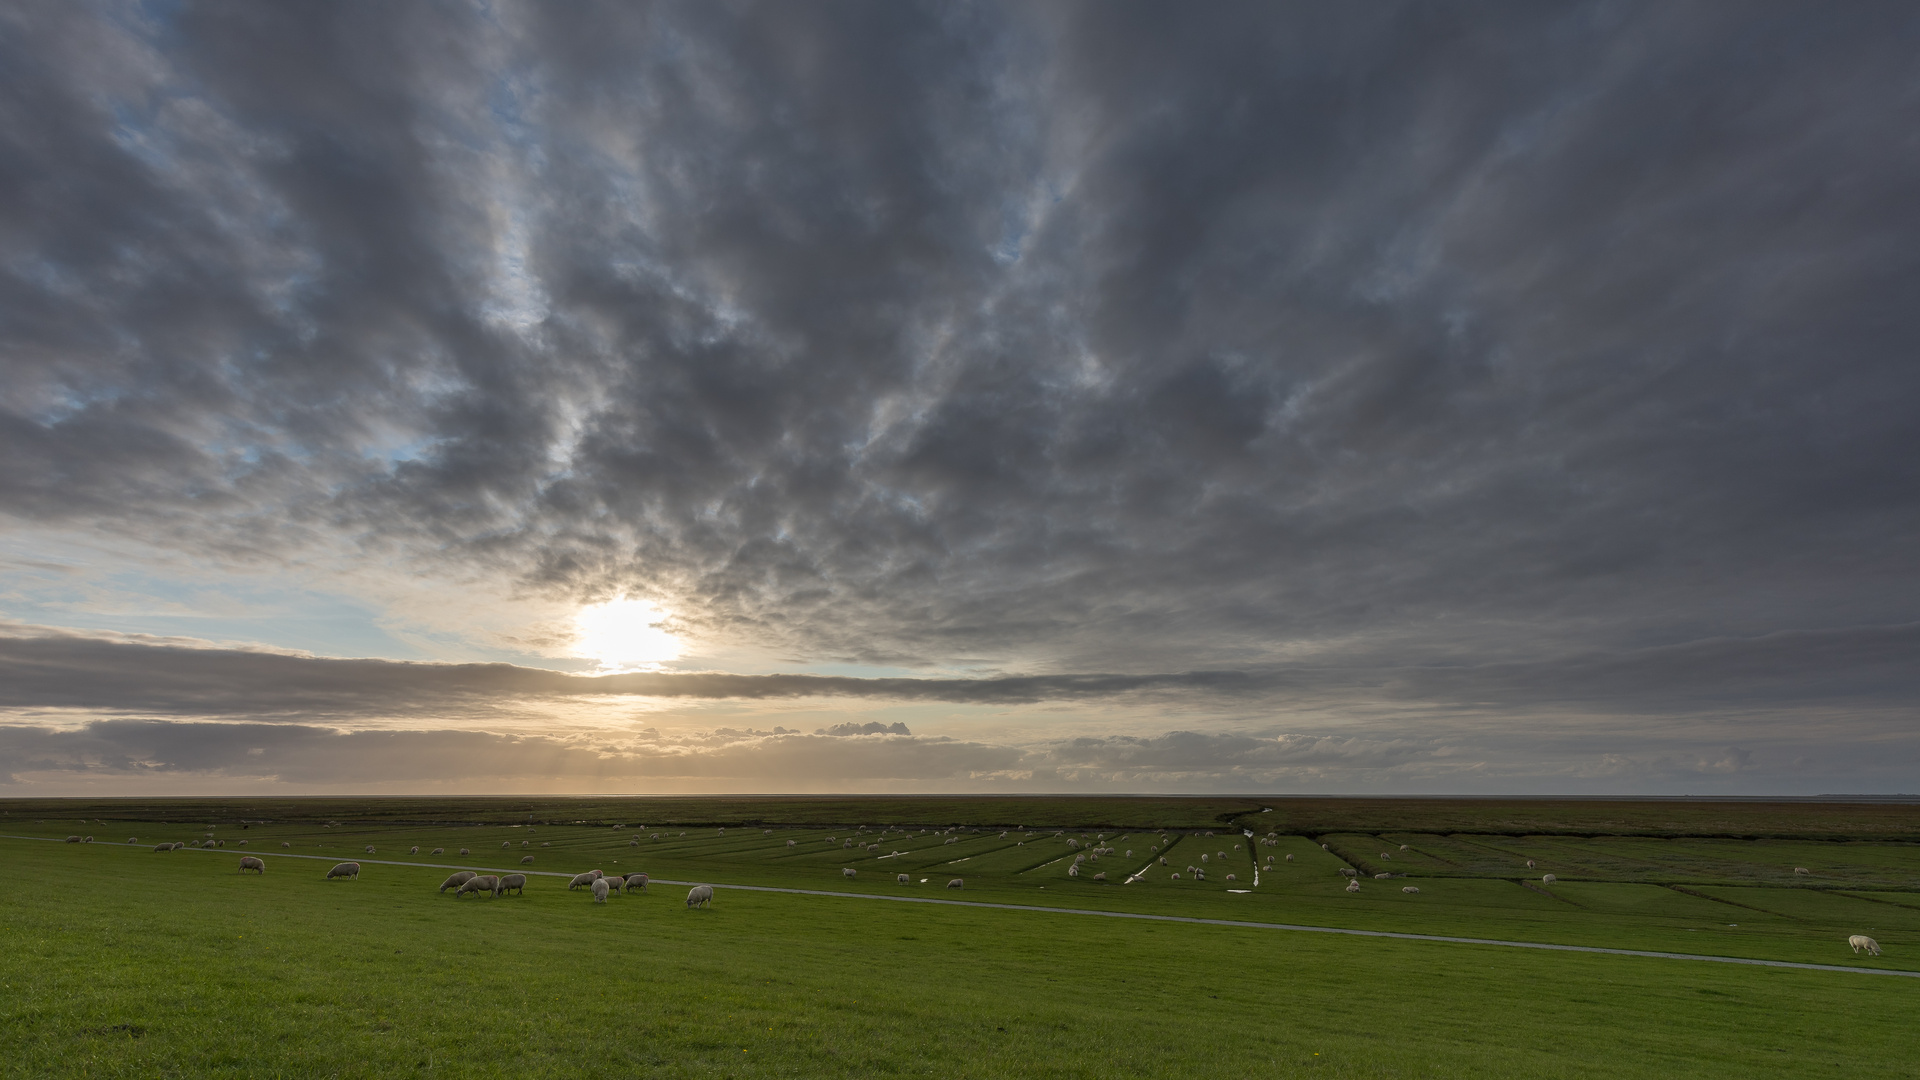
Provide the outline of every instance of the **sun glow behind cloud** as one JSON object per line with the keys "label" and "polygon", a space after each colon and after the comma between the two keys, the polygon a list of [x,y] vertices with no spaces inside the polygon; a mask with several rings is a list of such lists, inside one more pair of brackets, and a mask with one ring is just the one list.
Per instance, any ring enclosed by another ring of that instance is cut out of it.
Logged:
{"label": "sun glow behind cloud", "polygon": [[623,597],[584,607],[574,617],[576,632],[573,655],[594,660],[605,671],[647,670],[679,658],[683,650],[682,640],[660,627],[669,615],[647,601]]}

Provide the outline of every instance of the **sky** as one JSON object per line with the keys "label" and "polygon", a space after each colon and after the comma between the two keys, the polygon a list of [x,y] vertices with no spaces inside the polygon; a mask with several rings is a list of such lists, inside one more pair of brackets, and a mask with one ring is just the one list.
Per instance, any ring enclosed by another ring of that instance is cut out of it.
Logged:
{"label": "sky", "polygon": [[1920,792],[1920,10],[1907,3],[666,3],[200,4],[25,0],[0,6],[0,794],[1093,792],[1800,794]]}

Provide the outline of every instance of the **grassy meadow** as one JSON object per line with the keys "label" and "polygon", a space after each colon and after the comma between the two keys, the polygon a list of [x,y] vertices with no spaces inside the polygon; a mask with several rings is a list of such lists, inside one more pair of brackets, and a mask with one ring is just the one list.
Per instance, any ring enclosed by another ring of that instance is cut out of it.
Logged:
{"label": "grassy meadow", "polygon": [[[1276,811],[1207,804],[1217,820],[1111,827],[992,822],[1000,807],[975,808],[977,824],[912,823],[907,813],[857,819],[668,824],[659,804],[641,800],[594,818],[527,818],[506,800],[468,821],[318,800],[263,816],[257,803],[147,805],[53,801],[0,805],[9,883],[0,906],[0,1074],[27,1076],[528,1076],[1210,1076],[1497,1077],[1915,1075],[1920,1039],[1906,1019],[1920,1003],[1920,979],[1103,917],[1050,908],[1165,915],[1920,970],[1920,847],[1877,811],[1854,838],[1810,839],[1789,829],[1735,828],[1720,836],[1551,832],[1526,813],[1507,832],[1447,830],[1459,812],[1404,803],[1398,825],[1291,832]],[[533,873],[523,896],[457,898],[435,891],[451,867]],[[561,876],[592,869],[657,878],[647,890],[597,904]],[[715,884],[711,909],[686,909],[686,887],[657,880]],[[1021,909],[887,902],[873,896],[1013,904]],[[1844,939],[1870,932],[1886,955],[1854,956]],[[364,864],[359,880],[325,880],[326,869],[344,859]],[[154,852],[154,843],[211,839],[225,847]],[[1118,799],[1060,815],[1114,819]],[[236,872],[247,853],[266,858],[265,875]]]}

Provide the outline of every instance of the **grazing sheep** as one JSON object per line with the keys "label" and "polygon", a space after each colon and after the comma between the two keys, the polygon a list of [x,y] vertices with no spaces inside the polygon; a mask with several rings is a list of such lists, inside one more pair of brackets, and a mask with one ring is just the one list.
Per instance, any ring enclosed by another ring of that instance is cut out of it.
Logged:
{"label": "grazing sheep", "polygon": [[570,881],[568,887],[569,891],[582,886],[590,886],[597,879],[594,872],[589,872],[575,875]]}
{"label": "grazing sheep", "polygon": [[236,847],[244,847],[248,844],[246,840],[241,840],[236,842]]}
{"label": "grazing sheep", "polygon": [[[1294,855],[1290,853],[1285,856],[1285,862],[1290,863],[1294,861]],[[1268,860],[1271,861],[1271,856]]]}
{"label": "grazing sheep", "polygon": [[1873,938],[1863,935],[1851,935],[1848,940],[1853,951],[1857,956],[1863,949],[1871,956],[1881,956],[1880,946]]}
{"label": "grazing sheep", "polygon": [[325,879],[330,880],[337,877],[343,877],[356,880],[361,868],[358,862],[344,862],[338,864],[328,871]]}
{"label": "grazing sheep", "polygon": [[[524,840],[523,839],[522,844],[522,848],[531,847],[530,841]],[[544,842],[542,846],[546,846]]]}
{"label": "grazing sheep", "polygon": [[856,877],[856,870],[849,868],[843,868],[843,878],[851,879]]}
{"label": "grazing sheep", "polygon": [[1358,880],[1353,880],[1348,883],[1345,890],[1350,893],[1356,893],[1360,891],[1360,886]]}
{"label": "grazing sheep", "polygon": [[1413,894],[1418,894],[1421,890],[1415,886],[1406,886],[1402,888],[1402,893]]}
{"label": "grazing sheep", "polygon": [[409,850],[409,855],[417,856],[420,850],[418,846],[412,846]]}
{"label": "grazing sheep", "polygon": [[66,843],[75,844],[82,842],[82,837],[79,835],[69,835],[65,841]]}
{"label": "grazing sheep", "polygon": [[1177,872],[1173,872],[1175,873],[1170,874],[1170,880],[1180,880],[1181,875]]}
{"label": "grazing sheep", "polygon": [[1530,859],[1526,861],[1526,866],[1530,869],[1536,868],[1536,864],[1534,860]]}
{"label": "grazing sheep", "polygon": [[630,892],[637,888],[645,891],[650,877],[644,873],[636,873],[628,876],[625,880],[626,891]]}
{"label": "grazing sheep", "polygon": [[264,873],[265,865],[262,859],[252,856],[246,856],[239,861],[239,871],[243,872],[250,869],[262,874]]}
{"label": "grazing sheep", "polygon": [[1237,881],[1237,875],[1229,873],[1224,880],[1229,881]]}
{"label": "grazing sheep", "polygon": [[1319,846],[1321,846],[1322,850],[1331,850],[1328,844],[1323,843]]}
{"label": "grazing sheep", "polygon": [[593,878],[598,879],[605,876],[602,870],[596,869],[590,872]]}
{"label": "grazing sheep", "polygon": [[[544,848],[551,846],[551,842],[544,842],[540,845]],[[634,845],[637,846],[637,843]]]}
{"label": "grazing sheep", "polygon": [[1194,874],[1194,879],[1198,881],[1204,881],[1206,878],[1204,871],[1196,871]]}
{"label": "grazing sheep", "polygon": [[601,883],[605,883],[611,892],[623,892],[624,878],[617,876],[596,879],[596,884]]}
{"label": "grazing sheep", "polygon": [[499,883],[497,877],[490,875],[480,875],[469,879],[456,890],[456,899],[468,893],[478,894],[485,893],[491,896],[495,894]]}
{"label": "grazing sheep", "polygon": [[463,847],[459,849],[458,854],[462,856],[466,856],[470,854],[470,849]]}
{"label": "grazing sheep", "polygon": [[[639,846],[637,838],[630,838],[628,842],[628,846],[633,847]],[[548,845],[543,843],[543,847]]]}
{"label": "grazing sheep", "polygon": [[1381,872],[1383,873],[1377,873],[1373,875],[1375,879],[1383,880],[1390,879],[1393,875],[1390,873]]}
{"label": "grazing sheep", "polygon": [[1404,852],[1409,850],[1409,846],[1404,844],[1399,847],[1400,851]]}
{"label": "grazing sheep", "polygon": [[896,880],[898,884],[906,884],[910,883],[910,875],[903,873],[897,875]]}
{"label": "grazing sheep", "polygon": [[709,907],[713,899],[714,891],[711,885],[700,885],[692,888],[689,892],[686,899],[686,906],[690,908],[695,907]]}
{"label": "grazing sheep", "polygon": [[175,845],[169,842],[155,845],[152,850],[156,852],[168,852],[172,851]]}
{"label": "grazing sheep", "polygon": [[137,837],[129,837],[127,844],[132,845],[137,844]]}
{"label": "grazing sheep", "polygon": [[1078,864],[1070,865],[1067,872],[1069,877],[1078,877],[1080,872]]}
{"label": "grazing sheep", "polygon": [[[224,840],[217,840],[210,846],[217,846],[223,848],[227,845]],[[91,842],[92,837],[88,837],[86,842]]]}
{"label": "grazing sheep", "polygon": [[429,853],[432,855],[439,855],[444,854],[444,848],[436,847]]}
{"label": "grazing sheep", "polygon": [[284,840],[281,844],[282,848],[290,848],[291,846],[290,842],[284,842]]}
{"label": "grazing sheep", "polygon": [[786,847],[792,847],[796,846],[797,841],[790,839],[786,841]]}
{"label": "grazing sheep", "polygon": [[521,858],[520,863],[523,865],[532,864],[535,860],[535,856],[531,855],[526,855]]}
{"label": "grazing sheep", "polygon": [[1391,861],[1391,854],[1384,852],[1380,852],[1379,856],[1382,860],[1386,860]]}
{"label": "grazing sheep", "polygon": [[1557,879],[1555,875],[1550,873],[1542,876],[1541,880],[1544,885],[1552,885]]}
{"label": "grazing sheep", "polygon": [[1209,856],[1203,852],[1200,857],[1203,863],[1209,862]]}
{"label": "grazing sheep", "polygon": [[1795,867],[1792,872],[1796,875],[1810,875],[1810,871],[1808,868],[1800,867]]}
{"label": "grazing sheep", "polygon": [[952,889],[960,889],[964,888],[964,881],[960,878],[954,878],[949,881],[947,888]]}
{"label": "grazing sheep", "polygon": [[364,850],[366,854],[375,854],[375,849],[372,845],[367,845]]}
{"label": "grazing sheep", "polygon": [[459,871],[448,877],[439,888],[438,892],[443,893],[449,888],[457,888],[478,875],[473,871]]}
{"label": "grazing sheep", "polygon": [[1353,877],[1357,875],[1357,870],[1350,867],[1342,867],[1337,871],[1341,876]]}
{"label": "grazing sheep", "polygon": [[502,845],[502,849],[507,849],[511,847],[510,841],[503,841]]}

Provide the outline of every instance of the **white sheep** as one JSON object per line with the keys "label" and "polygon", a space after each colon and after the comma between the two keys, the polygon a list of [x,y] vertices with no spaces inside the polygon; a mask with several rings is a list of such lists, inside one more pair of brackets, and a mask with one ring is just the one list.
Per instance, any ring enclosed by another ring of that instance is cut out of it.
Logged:
{"label": "white sheep", "polygon": [[606,883],[611,892],[623,892],[624,878],[617,876],[612,876],[596,879],[597,883],[602,882]]}
{"label": "white sheep", "polygon": [[361,868],[360,864],[356,862],[344,862],[336,865],[327,872],[326,879],[330,880],[337,877],[342,877],[356,880]]}
{"label": "white sheep", "polygon": [[1400,851],[1404,852],[1409,850],[1409,846],[1404,844],[1399,846]]}
{"label": "white sheep", "polygon": [[686,900],[686,906],[690,908],[698,906],[703,907],[710,906],[714,896],[714,891],[711,885],[698,885],[689,890]]}
{"label": "white sheep", "polygon": [[265,865],[262,859],[252,856],[246,856],[239,861],[239,871],[243,872],[250,869],[259,873],[264,874]]}
{"label": "white sheep", "polygon": [[856,877],[856,871],[851,868],[843,868],[843,878],[852,879]]}
{"label": "white sheep", "polygon": [[786,847],[792,847],[796,846],[797,842],[792,839],[786,841]]}
{"label": "white sheep", "polygon": [[1413,894],[1418,894],[1421,890],[1415,886],[1406,886],[1402,888],[1402,893]]}
{"label": "white sheep", "polygon": [[1530,869],[1536,868],[1536,862],[1531,859],[1526,860],[1526,866]]}
{"label": "white sheep", "polygon": [[1322,850],[1326,850],[1330,851],[1329,845],[1323,842],[1320,846]]}
{"label": "white sheep", "polygon": [[507,849],[511,847],[510,841],[503,841],[502,846],[501,844],[502,849]]}
{"label": "white sheep", "polygon": [[910,884],[910,874],[902,873],[896,876],[897,883],[902,884]]}
{"label": "white sheep", "polygon": [[291,846],[290,842],[283,841],[281,844],[281,848],[290,848]]}
{"label": "white sheep", "polygon": [[1810,871],[1808,868],[1800,867],[1795,867],[1792,872],[1796,875],[1810,875]]}
{"label": "white sheep", "polygon": [[[627,846],[634,847],[640,846],[637,838],[630,838]],[[543,847],[548,845],[543,843]]]}
{"label": "white sheep", "polygon": [[244,847],[247,845],[247,841],[243,839],[236,842],[236,847]]}
{"label": "white sheep", "polygon": [[1877,942],[1871,937],[1864,935],[1851,935],[1848,940],[1853,951],[1857,956],[1863,949],[1871,956],[1881,956],[1881,949]]}
{"label": "white sheep", "polygon": [[1231,873],[1226,876],[1225,881],[1237,881],[1237,875]]}
{"label": "white sheep", "polygon": [[964,888],[964,880],[960,878],[954,878],[949,881],[947,888],[952,889],[960,889]]}
{"label": "white sheep", "polygon": [[637,888],[644,891],[648,885],[649,877],[646,873],[636,873],[627,876],[625,880],[625,889],[629,892]]}
{"label": "white sheep", "polygon": [[1555,875],[1550,873],[1542,876],[1541,880],[1544,885],[1551,885],[1555,883],[1557,879]]}
{"label": "white sheep", "polygon": [[1383,880],[1390,879],[1393,875],[1390,873],[1383,872],[1381,873],[1377,873],[1373,875],[1375,879]]}
{"label": "white sheep", "polygon": [[1361,890],[1358,880],[1351,880],[1347,885],[1345,891],[1352,893],[1357,893]]}
{"label": "white sheep", "polygon": [[131,845],[137,844],[137,837],[130,837],[127,842],[130,846]]}
{"label": "white sheep", "polygon": [[82,837],[76,834],[74,835],[69,835],[64,842],[72,844],[77,844],[82,842]]}
{"label": "white sheep", "polygon": [[1337,872],[1343,876],[1352,877],[1357,875],[1357,870],[1350,867],[1341,867]]}
{"label": "white sheep", "polygon": [[[1290,853],[1285,856],[1285,862],[1290,863],[1294,861],[1294,855]],[[1271,856],[1268,860],[1271,861]]]}
{"label": "white sheep", "polygon": [[1386,860],[1391,861],[1391,854],[1384,852],[1380,852],[1379,856],[1382,860]]}
{"label": "white sheep", "polygon": [[525,876],[520,873],[501,876],[494,892],[495,897],[502,896],[509,888],[524,896]]}
{"label": "white sheep", "polygon": [[525,855],[520,860],[520,864],[525,865],[532,864],[535,860],[535,856],[531,855]]}
{"label": "white sheep", "polygon": [[596,869],[590,872],[593,878],[598,879],[605,876],[602,870]]}
{"label": "white sheep", "polygon": [[409,850],[409,855],[417,856],[420,850],[418,846],[412,846]]}
{"label": "white sheep", "polygon": [[469,879],[456,890],[456,899],[468,893],[473,893],[477,895],[484,892],[490,895],[494,895],[498,887],[498,878],[491,875],[480,875]]}
{"label": "white sheep", "polygon": [[1170,880],[1180,880],[1181,876],[1179,872],[1174,872],[1170,874]]}
{"label": "white sheep", "polygon": [[1078,877],[1080,873],[1079,867],[1076,863],[1069,866],[1067,873],[1069,877]]}
{"label": "white sheep", "polygon": [[439,888],[438,892],[443,893],[450,888],[457,888],[478,875],[472,871],[459,871],[448,877]]}
{"label": "white sheep", "polygon": [[367,854],[372,854],[376,853],[374,846],[369,845],[365,847],[364,852]]}
{"label": "white sheep", "polygon": [[593,882],[597,879],[595,872],[588,872],[574,876],[570,881],[568,887],[569,891],[582,886],[591,886]]}
{"label": "white sheep", "polygon": [[152,850],[155,852],[171,852],[175,846],[172,842],[167,842],[155,845]]}
{"label": "white sheep", "polygon": [[429,853],[432,855],[439,855],[444,854],[444,848],[440,847],[436,847]]}

